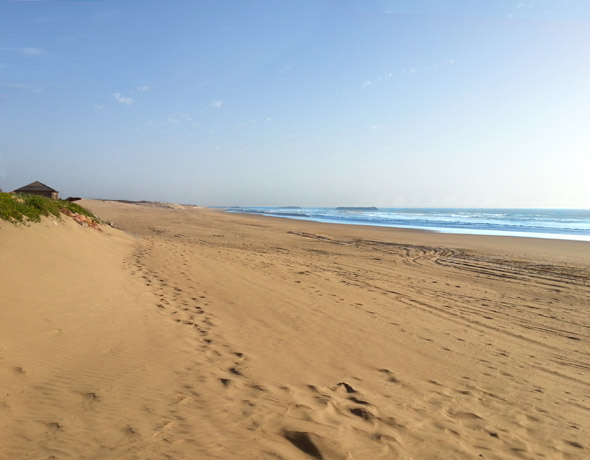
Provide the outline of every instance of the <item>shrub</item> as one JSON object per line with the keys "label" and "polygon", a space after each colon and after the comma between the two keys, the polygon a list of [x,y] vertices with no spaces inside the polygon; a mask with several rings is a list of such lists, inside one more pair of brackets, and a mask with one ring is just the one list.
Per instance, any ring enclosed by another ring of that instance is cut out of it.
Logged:
{"label": "shrub", "polygon": [[37,195],[4,193],[0,193],[0,219],[15,223],[24,223],[28,221],[39,222],[43,216],[47,216],[52,215],[61,219],[60,212],[63,209],[67,209],[73,212],[84,215],[91,219],[95,222],[99,221],[97,217],[89,211],[76,203],[62,200],[55,200]]}

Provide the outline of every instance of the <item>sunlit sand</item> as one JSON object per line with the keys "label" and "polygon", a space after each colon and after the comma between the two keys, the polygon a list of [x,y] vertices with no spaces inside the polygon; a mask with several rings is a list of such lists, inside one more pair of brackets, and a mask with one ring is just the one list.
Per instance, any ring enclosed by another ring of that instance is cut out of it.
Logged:
{"label": "sunlit sand", "polygon": [[86,200],[82,204],[116,227],[84,228],[68,219],[18,227],[0,221],[0,429],[0,459],[153,459],[204,458],[319,459],[542,458],[585,459],[590,447],[588,306],[590,297],[590,244],[585,242],[453,235],[369,227],[335,225],[234,214],[199,208],[175,209]]}

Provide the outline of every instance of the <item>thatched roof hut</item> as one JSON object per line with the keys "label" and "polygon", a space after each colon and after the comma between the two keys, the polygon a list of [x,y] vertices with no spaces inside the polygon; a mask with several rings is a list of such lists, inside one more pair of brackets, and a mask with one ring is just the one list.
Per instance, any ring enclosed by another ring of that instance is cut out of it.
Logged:
{"label": "thatched roof hut", "polygon": [[58,199],[58,191],[38,181],[29,184],[18,189],[14,190],[14,193],[24,193],[44,196],[53,199]]}

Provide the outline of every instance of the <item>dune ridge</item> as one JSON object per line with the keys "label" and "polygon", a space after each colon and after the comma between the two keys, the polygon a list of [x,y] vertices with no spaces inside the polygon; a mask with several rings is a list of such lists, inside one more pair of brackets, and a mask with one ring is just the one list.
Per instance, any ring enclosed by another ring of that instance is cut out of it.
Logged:
{"label": "dune ridge", "polygon": [[[82,204],[128,233],[106,228],[104,235],[70,225],[46,223],[26,229],[0,228],[3,288],[17,286],[3,302],[0,341],[0,379],[8,395],[0,394],[0,413],[4,421],[0,438],[0,458],[282,458],[286,459],[409,458],[587,458],[590,433],[588,394],[589,341],[587,304],[590,297],[589,247],[588,243],[445,235],[423,232],[328,225],[198,209],[149,208],[125,203],[87,201]],[[28,254],[22,251],[34,241],[41,246]]]}

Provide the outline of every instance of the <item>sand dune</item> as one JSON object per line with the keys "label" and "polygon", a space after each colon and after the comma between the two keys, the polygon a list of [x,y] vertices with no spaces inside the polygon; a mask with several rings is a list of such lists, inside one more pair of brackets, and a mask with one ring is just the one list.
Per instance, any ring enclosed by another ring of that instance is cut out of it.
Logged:
{"label": "sand dune", "polygon": [[0,223],[0,287],[3,293],[0,319],[0,458],[162,459],[192,458],[347,459],[514,458],[587,459],[590,434],[589,365],[590,244],[578,242],[463,236],[374,228],[339,226],[225,213],[204,209],[171,209],[89,200],[83,204],[128,233],[106,227],[102,233],[65,221],[56,225],[51,220],[23,229]]}

